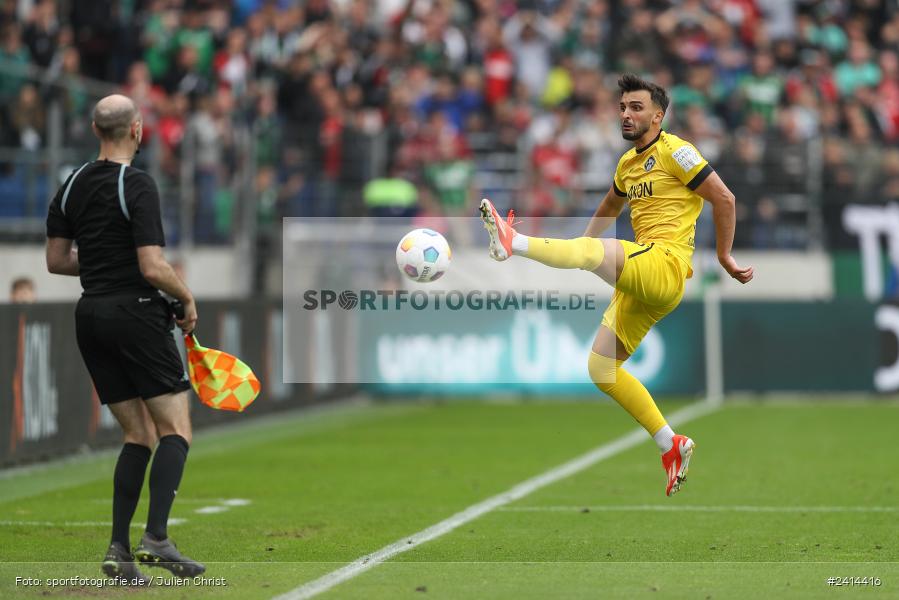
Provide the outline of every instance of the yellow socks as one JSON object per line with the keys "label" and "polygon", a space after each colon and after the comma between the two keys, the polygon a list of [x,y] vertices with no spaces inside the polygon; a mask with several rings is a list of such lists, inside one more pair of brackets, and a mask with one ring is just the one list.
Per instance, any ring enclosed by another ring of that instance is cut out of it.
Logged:
{"label": "yellow socks", "polygon": [[642,383],[621,367],[623,361],[606,357],[591,351],[588,363],[588,369],[591,378],[599,389],[613,398],[645,428],[649,434],[654,436],[667,424],[648,391]]}
{"label": "yellow socks", "polygon": [[590,271],[595,270],[602,262],[604,258],[604,248],[602,242],[599,238],[583,237],[572,239],[560,239],[529,237],[518,234],[513,239],[513,249],[516,253],[537,261],[551,267],[566,269],[573,269],[577,268]]}

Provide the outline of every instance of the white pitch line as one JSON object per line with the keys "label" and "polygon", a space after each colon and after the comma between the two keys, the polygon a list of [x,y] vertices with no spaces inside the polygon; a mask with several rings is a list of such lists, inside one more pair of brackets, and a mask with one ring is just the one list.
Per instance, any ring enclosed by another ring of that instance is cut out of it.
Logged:
{"label": "white pitch line", "polygon": [[230,499],[225,499],[221,501],[222,504],[229,507],[246,506],[251,505],[252,501],[248,499],[236,498]]}
{"label": "white pitch line", "polygon": [[[461,526],[505,505],[522,498],[538,490],[584,470],[600,462],[643,443],[649,439],[644,429],[636,429],[621,437],[600,446],[572,460],[516,485],[508,490],[469,507],[428,528],[401,539],[370,554],[361,557],[338,569],[276,597],[275,600],[304,600],[325,592],[342,583],[400,554],[446,534]],[[690,405],[671,415],[668,421],[670,425],[675,426],[711,413],[720,407],[704,401]]]}
{"label": "white pitch line", "polygon": [[502,512],[652,512],[737,512],[760,513],[804,513],[808,512],[831,513],[851,512],[864,513],[899,512],[899,507],[891,506],[769,506],[735,505],[706,506],[698,505],[599,505],[597,506],[511,506],[500,508]]}
{"label": "white pitch line", "polygon": [[[178,505],[189,504],[196,504],[211,505],[220,504],[226,506],[245,506],[252,503],[250,499],[236,498],[177,498],[176,502]],[[91,503],[107,505],[111,502],[109,498],[96,498],[90,500]]]}
{"label": "white pitch line", "polygon": [[206,506],[195,510],[194,512],[200,514],[216,514],[225,512],[229,510],[229,506]]}
{"label": "white pitch line", "polygon": [[[59,522],[47,521],[28,521],[6,520],[0,520],[0,526],[18,526],[41,527],[108,527],[112,525],[112,521],[63,521]],[[167,525],[179,525],[187,522],[187,519],[181,518],[170,518]],[[131,528],[145,528],[147,524],[141,523],[132,523]]]}

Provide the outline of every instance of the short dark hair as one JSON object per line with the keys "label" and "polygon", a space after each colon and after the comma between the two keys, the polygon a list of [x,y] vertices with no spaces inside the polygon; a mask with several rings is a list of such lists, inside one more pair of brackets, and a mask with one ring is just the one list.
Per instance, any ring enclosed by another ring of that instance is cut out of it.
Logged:
{"label": "short dark hair", "polygon": [[646,80],[632,73],[628,73],[623,75],[619,78],[617,83],[621,94],[642,90],[649,91],[652,102],[662,109],[663,113],[666,112],[670,101],[668,94],[664,88],[652,82]]}

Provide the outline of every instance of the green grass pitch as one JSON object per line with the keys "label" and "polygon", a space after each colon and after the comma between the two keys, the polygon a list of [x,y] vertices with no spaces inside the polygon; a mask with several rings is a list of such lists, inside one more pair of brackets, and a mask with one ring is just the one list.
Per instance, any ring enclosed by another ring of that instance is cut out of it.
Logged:
{"label": "green grass pitch", "polygon": [[[899,456],[896,439],[899,405],[893,400],[854,402],[732,403],[677,428],[695,439],[697,448],[685,488],[673,498],[664,497],[664,476],[656,448],[649,440],[478,518],[372,568],[322,594],[321,598],[383,599],[654,598],[899,598]],[[197,436],[173,512],[170,534],[184,552],[207,563],[209,578],[224,578],[227,586],[159,586],[132,592],[78,585],[48,586],[47,578],[100,577],[99,564],[108,541],[113,453],[0,474],[0,597],[98,597],[269,598],[296,588],[635,429],[634,421],[614,403],[536,400],[522,403],[459,402],[362,403],[268,419]],[[880,585],[829,586],[828,577],[878,578]],[[42,586],[16,585],[16,576],[43,580]],[[661,408],[669,414],[686,404],[667,401]],[[146,517],[146,500],[138,508],[136,522]],[[141,529],[133,528],[132,543],[137,543]]]}

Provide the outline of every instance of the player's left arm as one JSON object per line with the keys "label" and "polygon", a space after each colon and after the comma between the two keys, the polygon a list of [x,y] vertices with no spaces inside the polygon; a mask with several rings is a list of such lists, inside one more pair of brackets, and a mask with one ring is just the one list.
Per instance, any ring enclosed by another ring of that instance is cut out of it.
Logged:
{"label": "player's left arm", "polygon": [[713,216],[716,232],[716,246],[719,263],[731,277],[744,284],[750,281],[753,277],[753,266],[741,268],[731,254],[736,222],[735,213],[735,196],[728,188],[718,174],[712,170],[695,190],[697,194],[713,205]]}
{"label": "player's left arm", "polygon": [[60,237],[48,237],[46,247],[46,260],[48,271],[53,274],[76,276],[80,275],[77,249],[73,248],[73,240]]}

